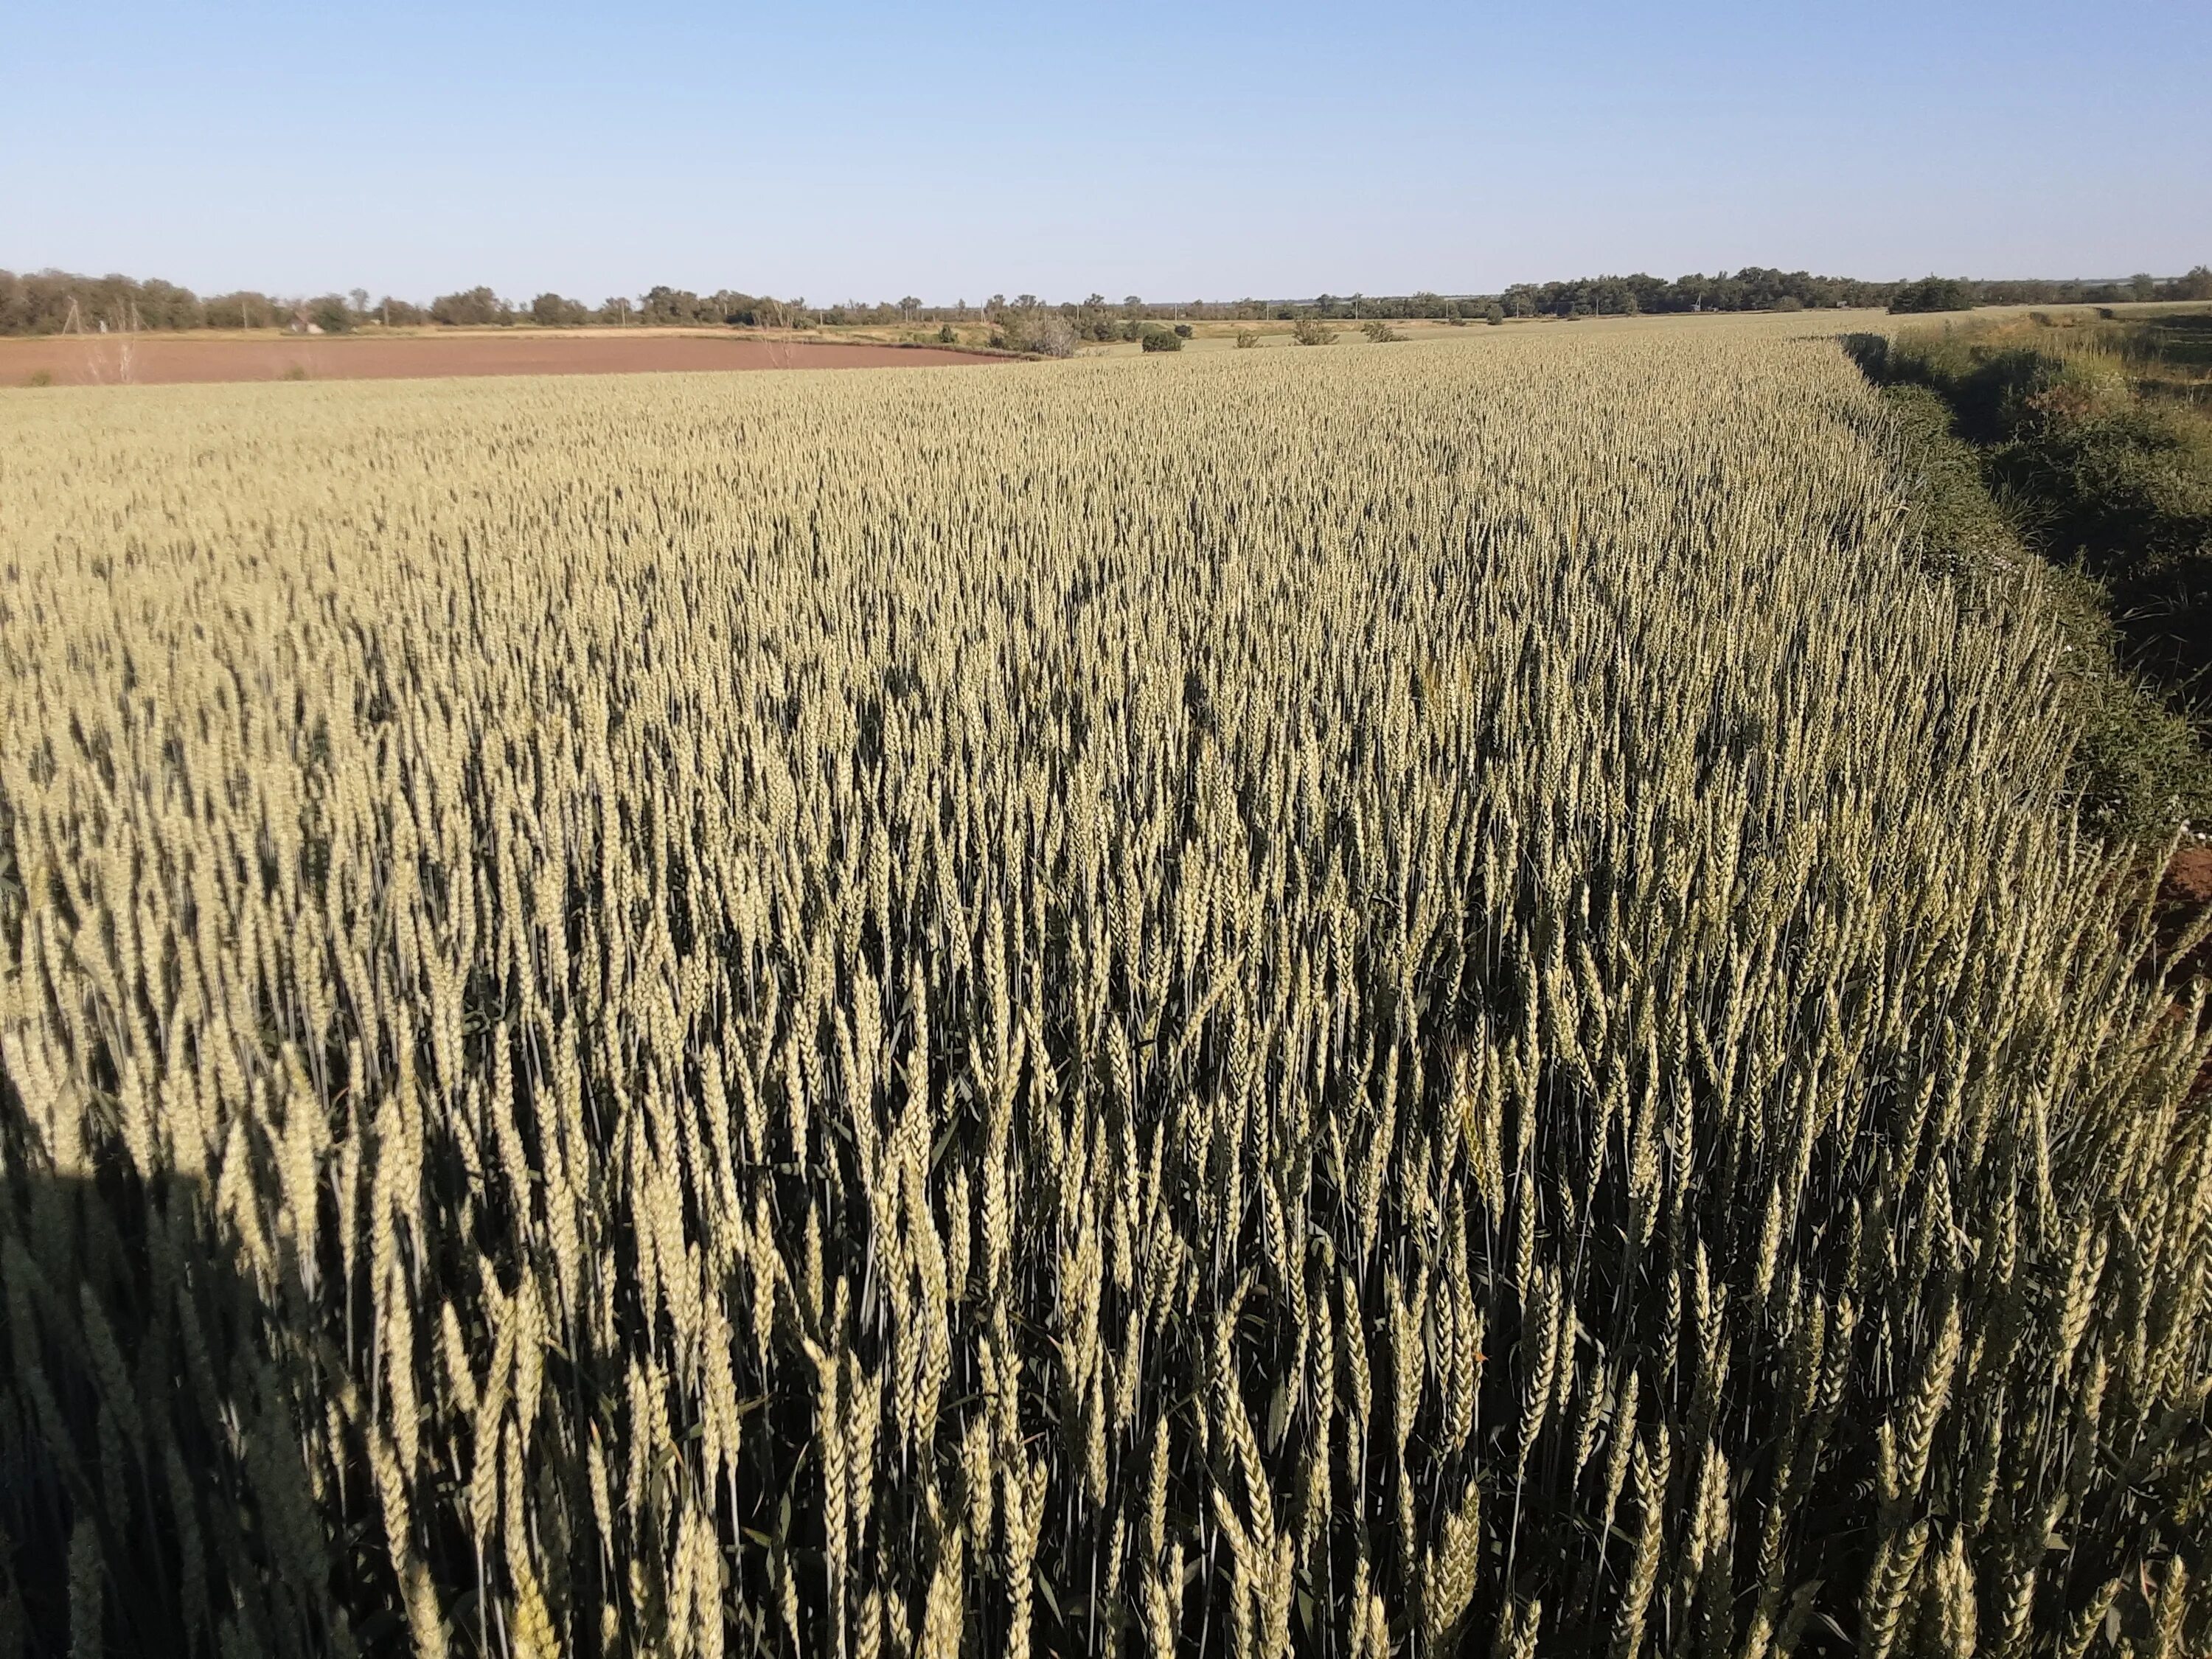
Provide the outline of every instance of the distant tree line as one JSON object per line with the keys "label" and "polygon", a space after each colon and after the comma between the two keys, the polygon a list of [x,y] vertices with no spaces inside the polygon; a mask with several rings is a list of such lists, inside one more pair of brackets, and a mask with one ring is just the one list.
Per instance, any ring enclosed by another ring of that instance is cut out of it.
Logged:
{"label": "distant tree line", "polygon": [[595,306],[550,291],[519,303],[484,285],[436,297],[425,306],[388,295],[374,301],[365,289],[300,298],[246,290],[207,296],[158,279],[0,271],[0,335],[109,330],[290,327],[335,334],[365,326],[566,326],[684,325],[767,328],[985,324],[1005,342],[1142,339],[1150,323],[1209,320],[1475,320],[1862,307],[1929,311],[1987,304],[2109,303],[2154,300],[2212,300],[2212,268],[2200,264],[2182,276],[2160,280],[2146,274],[2116,282],[1926,278],[1907,283],[1870,282],[1756,267],[1666,279],[1643,273],[1512,285],[1498,295],[1318,295],[1301,300],[1148,302],[1133,295],[1115,302],[1096,292],[1080,301],[1048,302],[1033,295],[994,295],[980,305],[927,306],[914,295],[875,302],[851,300],[824,306],[726,289],[707,295],[657,285],[639,297],[610,296]]}
{"label": "distant tree line", "polygon": [[1509,315],[1562,317],[1866,307],[1923,311],[1963,309],[1976,305],[2098,303],[2160,300],[2212,299],[2212,269],[2200,264],[2184,276],[2161,282],[2144,274],[2109,283],[2059,280],[1978,281],[1934,276],[1905,283],[1877,283],[1756,267],[1707,276],[1694,273],[1669,282],[1642,273],[1540,284],[1516,284],[1498,298]]}

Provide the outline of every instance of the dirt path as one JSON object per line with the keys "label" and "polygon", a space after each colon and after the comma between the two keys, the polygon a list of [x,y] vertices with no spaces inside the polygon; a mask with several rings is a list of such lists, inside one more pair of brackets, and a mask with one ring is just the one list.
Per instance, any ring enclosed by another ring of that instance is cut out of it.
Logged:
{"label": "dirt path", "polygon": [[260,337],[137,336],[128,345],[117,335],[0,340],[0,386],[200,383],[295,379],[328,380],[825,368],[909,368],[989,363],[1001,359],[947,349],[777,340],[754,336],[602,332],[460,333],[449,336]]}

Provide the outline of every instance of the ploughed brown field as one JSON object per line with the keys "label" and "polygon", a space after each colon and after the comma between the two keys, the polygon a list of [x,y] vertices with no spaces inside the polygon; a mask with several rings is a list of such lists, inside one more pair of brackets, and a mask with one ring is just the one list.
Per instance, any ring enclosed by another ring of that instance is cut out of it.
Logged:
{"label": "ploughed brown field", "polygon": [[995,359],[979,354],[941,348],[767,339],[757,337],[611,331],[595,333],[460,334],[451,336],[257,337],[140,335],[125,345],[119,336],[60,337],[0,341],[0,386],[20,386],[45,375],[41,384],[202,383],[292,379],[325,380],[921,366],[983,363]]}

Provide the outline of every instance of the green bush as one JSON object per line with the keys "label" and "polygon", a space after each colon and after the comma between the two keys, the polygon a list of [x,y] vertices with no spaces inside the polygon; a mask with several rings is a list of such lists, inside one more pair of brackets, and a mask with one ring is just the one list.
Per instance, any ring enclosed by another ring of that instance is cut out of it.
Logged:
{"label": "green bush", "polygon": [[1183,337],[1176,332],[1162,327],[1146,330],[1141,336],[1141,349],[1145,353],[1175,352],[1182,349]]}
{"label": "green bush", "polygon": [[1192,325],[1183,322],[1178,322],[1173,325],[1173,332],[1178,337],[1186,340],[1192,338],[1194,331]]}
{"label": "green bush", "polygon": [[1293,339],[1299,346],[1324,346],[1334,343],[1336,333],[1317,317],[1308,316],[1297,319],[1293,326]]}

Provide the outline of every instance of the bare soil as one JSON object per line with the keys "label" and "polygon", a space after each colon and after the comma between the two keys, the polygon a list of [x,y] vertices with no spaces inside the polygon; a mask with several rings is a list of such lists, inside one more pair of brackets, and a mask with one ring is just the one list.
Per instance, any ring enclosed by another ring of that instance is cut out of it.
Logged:
{"label": "bare soil", "polygon": [[[2182,847],[2172,856],[2160,885],[2157,909],[2162,945],[2178,945],[2183,933],[2212,905],[2212,844]],[[2208,937],[2191,951],[2188,960],[2190,969],[2212,976],[2212,937]]]}
{"label": "bare soil", "polygon": [[988,363],[1003,359],[943,348],[779,340],[750,336],[603,331],[583,333],[462,333],[447,336],[257,337],[138,336],[128,346],[116,335],[0,340],[0,386],[204,383],[289,380],[400,379],[689,371],[901,368]]}
{"label": "bare soil", "polygon": [[2169,865],[2164,880],[2168,896],[2185,904],[2212,904],[2212,846],[2190,846],[2177,850]]}
{"label": "bare soil", "polygon": [[[2182,847],[2175,852],[2160,882],[2154,912],[2160,956],[2168,956],[2212,905],[2212,844]],[[2186,988],[2193,975],[2212,977],[2212,934],[2198,941],[2179,963],[2169,982]],[[2209,1059],[2194,1084],[2192,1097],[2212,1102],[2212,1059]]]}

